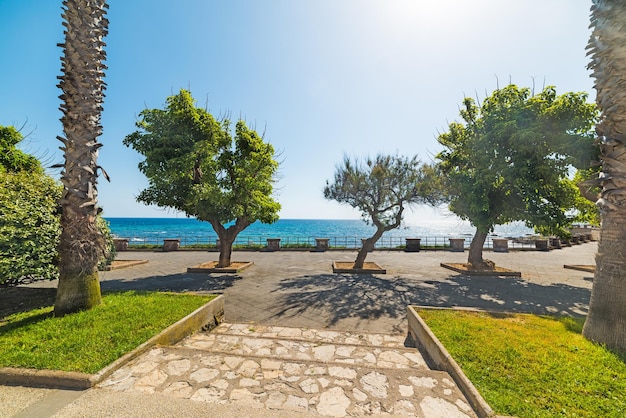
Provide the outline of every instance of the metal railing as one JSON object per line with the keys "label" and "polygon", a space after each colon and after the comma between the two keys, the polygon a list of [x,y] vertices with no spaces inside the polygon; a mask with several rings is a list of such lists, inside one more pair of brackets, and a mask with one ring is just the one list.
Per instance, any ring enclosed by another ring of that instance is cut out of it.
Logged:
{"label": "metal railing", "polygon": [[[267,247],[267,239],[280,238],[280,248],[315,248],[317,238],[327,238],[329,249],[361,249],[363,237],[351,236],[337,236],[321,237],[299,236],[272,237],[257,235],[239,235],[234,242],[234,249],[240,248],[261,249]],[[181,237],[172,237],[168,239],[179,239],[181,247],[198,248],[217,248],[217,241],[215,236],[195,236],[191,237],[183,236]],[[164,237],[148,236],[137,236],[135,237],[118,237],[127,240],[129,248],[138,248],[159,247],[163,245]],[[436,236],[419,237],[421,250],[428,250],[451,249],[450,237]],[[407,237],[399,236],[390,236],[381,238],[375,245],[375,249],[405,249]],[[526,238],[507,238],[508,249],[530,249],[535,247],[535,236]],[[485,242],[484,249],[493,249],[493,239],[502,239],[502,237],[494,236],[488,236]],[[468,236],[464,237],[464,248],[469,248],[472,237]]]}

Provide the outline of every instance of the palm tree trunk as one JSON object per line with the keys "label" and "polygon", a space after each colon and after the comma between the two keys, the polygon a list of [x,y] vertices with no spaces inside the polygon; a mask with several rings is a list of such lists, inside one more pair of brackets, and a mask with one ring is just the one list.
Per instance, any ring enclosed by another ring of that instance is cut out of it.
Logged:
{"label": "palm tree trunk", "polygon": [[626,261],[625,257],[626,245],[626,212],[606,211],[602,217],[602,226],[596,261],[596,268],[590,302],[589,311],[583,330],[583,335],[589,339],[603,344],[613,349],[626,353],[626,297],[624,289],[626,285]]}
{"label": "palm tree trunk", "polygon": [[64,189],[59,204],[62,210],[61,221],[62,230],[59,247],[59,282],[54,310],[55,316],[92,308],[102,302],[98,278],[97,264],[105,252],[105,240],[96,223],[96,219],[99,209],[97,205],[98,150],[102,145],[97,141],[102,132],[100,120],[104,95],[103,73],[105,56],[103,39],[107,32],[108,21],[105,17],[106,0],[64,0],[63,16],[65,29],[65,42],[59,46],[63,47],[62,73],[60,77],[62,122],[65,138],[57,137],[63,144],[65,162],[61,178]]}
{"label": "palm tree trunk", "polygon": [[589,339],[605,345],[609,348],[626,354],[626,116],[626,28],[626,3],[620,0],[595,0],[591,9],[591,26],[593,30],[588,47],[591,57],[590,69],[595,80],[595,87],[597,91],[597,103],[601,113],[600,123],[596,127],[601,149],[602,170],[601,183],[603,188],[598,202],[601,212],[601,232],[596,259],[596,267],[589,308],[589,313],[583,329],[583,335]]}

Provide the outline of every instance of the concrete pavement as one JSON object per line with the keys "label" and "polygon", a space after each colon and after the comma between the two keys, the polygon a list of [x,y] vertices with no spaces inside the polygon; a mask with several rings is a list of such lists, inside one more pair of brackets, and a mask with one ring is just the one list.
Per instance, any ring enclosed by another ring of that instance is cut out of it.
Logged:
{"label": "concrete pavement", "polygon": [[[321,253],[293,251],[265,252],[234,252],[233,261],[254,261],[253,267],[238,274],[188,274],[186,268],[217,259],[217,253],[201,252],[126,252],[118,254],[118,259],[148,259],[147,264],[101,273],[102,290],[143,289],[223,293],[226,299],[224,320],[229,323],[351,331],[406,336],[407,328],[405,314],[407,305],[459,306],[508,311],[584,315],[587,311],[592,279],[592,274],[563,268],[563,264],[594,264],[596,243],[587,244],[546,252],[484,253],[498,265],[523,272],[520,278],[467,277],[439,267],[439,262],[465,262],[467,254],[438,251],[407,253],[395,251],[376,251],[368,255],[367,261],[374,261],[388,270],[386,275],[366,275],[332,274],[331,261],[352,261],[356,255],[356,251],[332,251]],[[93,389],[83,393],[15,387],[0,387],[0,416],[59,416],[178,416],[182,410],[185,416],[295,416],[306,416],[317,409],[294,411],[260,409],[244,403],[225,405],[189,401],[169,396],[156,396],[143,393]],[[54,281],[30,285],[36,287],[56,286]]]}

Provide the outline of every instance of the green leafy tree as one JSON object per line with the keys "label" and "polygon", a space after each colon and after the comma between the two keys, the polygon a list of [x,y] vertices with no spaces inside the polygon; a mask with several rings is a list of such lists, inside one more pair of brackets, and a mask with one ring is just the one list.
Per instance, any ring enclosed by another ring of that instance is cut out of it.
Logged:
{"label": "green leafy tree", "polygon": [[189,91],[181,90],[177,95],[168,97],[165,109],[146,109],[140,113],[140,119],[136,124],[138,130],[125,137],[124,144],[146,157],[139,165],[139,170],[148,178],[149,186],[136,197],[139,202],[175,209],[199,220],[209,222],[220,239],[220,250],[218,267],[228,267],[231,263],[232,246],[238,234],[257,220],[266,223],[273,223],[278,219],[279,203],[272,198],[273,186],[278,164],[274,157],[274,148],[242,121],[237,122],[233,136],[228,119],[219,122],[205,109],[197,107]]}
{"label": "green leafy tree", "polygon": [[570,167],[588,168],[597,154],[592,131],[596,118],[596,107],[588,102],[586,93],[568,93],[557,95],[554,87],[548,87],[536,95],[532,95],[530,89],[511,85],[495,91],[479,107],[472,98],[465,98],[460,113],[464,123],[452,122],[447,131],[438,136],[438,142],[446,148],[436,156],[438,162],[437,167],[445,182],[444,194],[451,211],[477,228],[469,249],[468,266],[474,269],[493,269],[493,263],[483,259],[482,249],[487,236],[495,225],[524,220],[529,227],[547,228],[554,231],[561,230],[572,222],[564,209],[573,207],[576,193],[566,181]]}
{"label": "green leafy tree", "polygon": [[14,126],[0,126],[0,165],[10,172],[15,172],[23,170],[41,172],[42,169],[38,160],[33,156],[25,153],[15,146],[24,139],[22,135]]}
{"label": "green leafy tree", "polygon": [[602,173],[600,177],[601,191],[598,201],[601,215],[601,231],[596,260],[596,268],[591,295],[588,315],[583,329],[583,336],[626,354],[626,139],[625,135],[626,129],[626,54],[624,49],[626,44],[626,2],[614,0],[593,0],[591,8],[591,24],[592,32],[588,48],[591,59],[589,67],[595,80],[596,101],[602,115],[596,129],[601,151]]}
{"label": "green leafy tree", "polygon": [[585,170],[581,169],[577,170],[575,174],[571,180],[571,184],[577,188],[579,192],[576,195],[573,209],[574,213],[573,223],[589,224],[598,227],[600,226],[600,212],[596,202],[601,191],[597,181],[599,173],[599,167],[594,167]]}
{"label": "green leafy tree", "polygon": [[361,211],[362,216],[365,222],[377,228],[372,236],[364,240],[354,264],[355,269],[362,268],[368,252],[374,249],[375,244],[382,236],[384,232],[397,228],[401,225],[405,208],[412,204],[430,202],[431,196],[430,183],[426,180],[431,172],[430,167],[421,165],[416,155],[410,158],[397,155],[386,155],[378,154],[375,159],[368,159],[363,163],[357,159],[353,161],[345,155],[343,165],[337,166],[333,183],[327,181],[323,192],[325,198],[349,205]]}
{"label": "green leafy tree", "polygon": [[91,309],[101,303],[101,294],[97,268],[99,262],[106,253],[106,242],[97,224],[97,216],[101,208],[97,207],[98,152],[102,144],[97,141],[102,132],[101,115],[105,86],[103,79],[105,67],[103,62],[106,56],[103,40],[108,31],[108,21],[105,16],[108,6],[105,0],[64,0],[62,13],[65,39],[59,46],[63,47],[62,68],[59,85],[62,92],[61,97],[62,124],[65,137],[57,137],[61,142],[65,160],[61,174],[62,196],[58,201],[61,208],[61,227],[62,231],[58,248],[59,258],[59,280],[54,309],[55,315],[60,316],[77,311]]}

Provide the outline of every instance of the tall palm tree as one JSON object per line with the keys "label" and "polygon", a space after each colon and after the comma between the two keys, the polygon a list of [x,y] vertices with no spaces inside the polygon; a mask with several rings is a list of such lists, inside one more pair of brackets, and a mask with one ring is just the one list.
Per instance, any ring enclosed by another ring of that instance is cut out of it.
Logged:
{"label": "tall palm tree", "polygon": [[583,334],[588,338],[603,344],[614,350],[626,352],[626,3],[622,0],[593,0],[591,11],[591,24],[592,32],[588,48],[591,59],[589,66],[595,79],[596,99],[602,117],[596,128],[601,149],[602,173],[600,177],[602,189],[598,204],[601,210],[601,232],[596,259],[596,268],[588,316],[583,329]]}
{"label": "tall palm tree", "polygon": [[57,137],[63,144],[65,163],[63,167],[61,181],[64,188],[59,204],[62,209],[61,220],[62,233],[58,250],[60,275],[54,310],[55,316],[92,308],[101,303],[101,296],[97,265],[104,252],[105,241],[95,221],[98,213],[96,187],[98,172],[97,158],[99,149],[98,136],[103,132],[100,123],[105,86],[103,78],[106,67],[103,63],[106,56],[103,39],[108,31],[108,21],[105,16],[107,7],[106,0],[64,0],[62,13],[65,39],[59,46],[63,48],[62,73],[58,87],[62,90],[60,111],[64,114],[61,119],[65,137]]}

